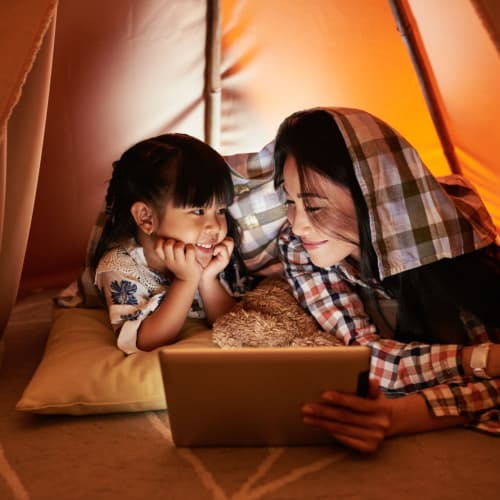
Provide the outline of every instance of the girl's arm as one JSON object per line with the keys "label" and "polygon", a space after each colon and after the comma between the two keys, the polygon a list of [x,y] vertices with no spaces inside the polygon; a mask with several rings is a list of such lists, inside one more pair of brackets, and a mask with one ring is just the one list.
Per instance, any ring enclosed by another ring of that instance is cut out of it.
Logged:
{"label": "girl's arm", "polygon": [[195,260],[195,251],[193,247],[187,247],[172,240],[168,242],[163,240],[157,251],[161,259],[169,264],[176,276],[167,290],[158,282],[158,287],[152,291],[151,284],[158,281],[158,277],[146,267],[141,254],[135,254],[137,248],[119,247],[109,252],[102,258],[96,271],[96,284],[106,298],[111,323],[118,336],[117,343],[118,347],[128,354],[140,350],[151,350],[157,347],[171,343],[182,328],[196,292],[202,270]]}
{"label": "girl's arm", "polygon": [[158,282],[158,286],[152,290],[151,284],[158,281],[157,276],[148,269],[142,262],[143,256],[135,253],[136,247],[119,247],[110,251],[102,258],[96,271],[95,283],[106,299],[110,322],[117,337],[117,346],[127,354],[137,352],[140,348],[138,344],[139,331],[143,321],[153,322],[155,314],[165,297],[165,287]]}
{"label": "girl's arm", "polygon": [[220,316],[231,310],[235,306],[236,302],[227,292],[216,277],[215,279],[202,281],[199,288],[208,322],[211,324]]}
{"label": "girl's arm", "polygon": [[139,328],[137,339],[137,346],[140,350],[149,351],[154,349],[163,345],[167,345],[173,342],[184,324],[187,316],[192,305],[194,296],[196,292],[198,284],[196,280],[187,281],[175,278],[157,309],[143,320]]}
{"label": "girl's arm", "polygon": [[203,271],[199,283],[199,289],[203,302],[207,319],[211,325],[219,316],[230,310],[236,304],[235,300],[231,297],[218,280],[218,275],[229,263],[234,247],[234,242],[231,237],[227,237],[218,245],[214,248],[212,260]]}
{"label": "girl's arm", "polygon": [[155,243],[155,253],[172,273],[175,277],[171,285],[165,294],[161,303],[155,311],[143,320],[138,333],[137,342],[137,347],[142,350],[148,351],[173,342],[181,329],[191,308],[196,291],[198,287],[202,271],[201,267],[196,260],[196,253],[194,247],[176,240],[159,238]]}

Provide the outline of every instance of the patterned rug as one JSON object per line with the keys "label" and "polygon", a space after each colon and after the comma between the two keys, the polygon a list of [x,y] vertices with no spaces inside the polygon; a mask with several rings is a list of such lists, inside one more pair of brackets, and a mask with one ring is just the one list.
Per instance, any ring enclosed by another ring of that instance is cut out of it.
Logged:
{"label": "patterned rug", "polygon": [[4,500],[72,499],[215,499],[219,500],[274,499],[404,499],[497,499],[500,488],[500,440],[474,432],[458,429],[394,439],[387,441],[375,456],[362,456],[340,447],[238,448],[177,448],[173,446],[166,411],[79,417],[59,416],[39,416],[17,412],[15,405],[41,358],[50,324],[50,291],[30,295],[17,304],[5,335],[5,356],[0,371],[0,498]]}

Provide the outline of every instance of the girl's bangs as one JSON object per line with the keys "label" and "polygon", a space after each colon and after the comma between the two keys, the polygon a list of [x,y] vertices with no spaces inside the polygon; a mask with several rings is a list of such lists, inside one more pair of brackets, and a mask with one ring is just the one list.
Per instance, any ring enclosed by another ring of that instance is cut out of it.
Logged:
{"label": "girl's bangs", "polygon": [[214,202],[219,205],[228,206],[232,204],[234,199],[234,187],[229,172],[222,170],[202,173],[198,172],[195,176],[194,173],[181,168],[177,173],[175,184],[173,188],[172,197],[175,207],[206,207],[211,206]]}

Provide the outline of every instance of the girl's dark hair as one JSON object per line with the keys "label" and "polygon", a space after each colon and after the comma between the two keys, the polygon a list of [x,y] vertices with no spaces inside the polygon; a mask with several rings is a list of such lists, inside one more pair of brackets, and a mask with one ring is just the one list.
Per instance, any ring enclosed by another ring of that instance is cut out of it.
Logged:
{"label": "girl's dark hair", "polygon": [[[150,204],[159,211],[160,217],[166,201],[171,198],[175,207],[203,207],[211,205],[214,201],[229,206],[233,202],[234,190],[229,167],[220,154],[204,142],[185,134],[165,134],[139,142],[124,152],[120,159],[113,163],[113,171],[106,195],[105,223],[100,239],[91,258],[90,264],[95,270],[100,259],[108,249],[126,239],[137,236],[137,227],[130,210],[135,202],[140,201]],[[234,238],[236,248],[239,242],[239,234],[235,220],[227,212],[228,235]]]}
{"label": "girl's dark hair", "polygon": [[[389,277],[382,281],[382,285],[399,303],[398,321],[395,334],[397,339],[405,342],[416,341],[431,343],[470,343],[460,315],[462,308],[474,313],[491,331],[500,327],[500,309],[497,304],[500,293],[500,250],[494,243],[488,247],[453,259],[446,259]],[[302,192],[321,192],[322,187],[311,181],[306,171],[311,170],[349,190],[355,206],[359,239],[360,261],[360,271],[364,280],[380,279],[376,255],[372,245],[367,204],[356,177],[352,160],[340,130],[332,115],[325,110],[315,109],[293,113],[280,125],[275,141],[274,159],[275,163],[275,187],[283,183],[283,171],[286,158],[291,155],[296,161]],[[333,208],[326,213],[336,227],[353,222]],[[313,223],[324,230],[332,232],[326,219],[319,219],[314,212],[309,214]],[[307,207],[308,198],[303,200]],[[337,238],[343,235],[335,232]]]}

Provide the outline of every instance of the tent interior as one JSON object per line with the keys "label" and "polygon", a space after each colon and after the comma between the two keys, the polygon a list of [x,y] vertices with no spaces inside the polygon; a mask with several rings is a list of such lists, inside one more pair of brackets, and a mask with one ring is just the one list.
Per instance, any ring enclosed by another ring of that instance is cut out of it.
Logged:
{"label": "tent interior", "polygon": [[[3,57],[0,75],[0,265],[2,281],[0,308],[1,383],[3,416],[0,435],[0,497],[5,498],[106,498],[155,496],[163,488],[173,488],[171,498],[305,498],[325,498],[334,483],[342,496],[380,498],[385,491],[371,489],[380,474],[413,466],[416,474],[404,485],[394,486],[393,492],[426,494],[430,498],[466,498],[465,483],[483,498],[493,498],[500,485],[496,468],[500,454],[496,440],[461,428],[432,435],[395,439],[371,463],[343,450],[233,450],[235,459],[222,450],[164,451],[164,418],[152,413],[114,414],[82,418],[46,417],[15,411],[15,405],[42,357],[51,321],[50,293],[69,284],[83,268],[89,235],[103,200],[113,161],[129,146],[145,138],[167,132],[184,132],[205,140],[224,155],[255,152],[272,140],[281,121],[293,111],[316,106],[362,107],[397,128],[415,147],[434,174],[462,173],[478,190],[496,225],[500,229],[500,118],[500,2],[493,0],[159,0],[118,0],[74,2],[69,0],[3,0],[0,5],[0,49]],[[68,467],[87,461],[77,474]],[[135,452],[120,452],[119,443],[124,443]],[[47,480],[47,475],[60,474],[67,479]],[[460,479],[443,469],[451,465]],[[471,465],[478,456],[484,468]],[[156,461],[149,471],[143,462]],[[366,478],[358,484],[355,471]],[[437,482],[446,485],[437,495]],[[228,460],[237,464],[227,471]]]}

